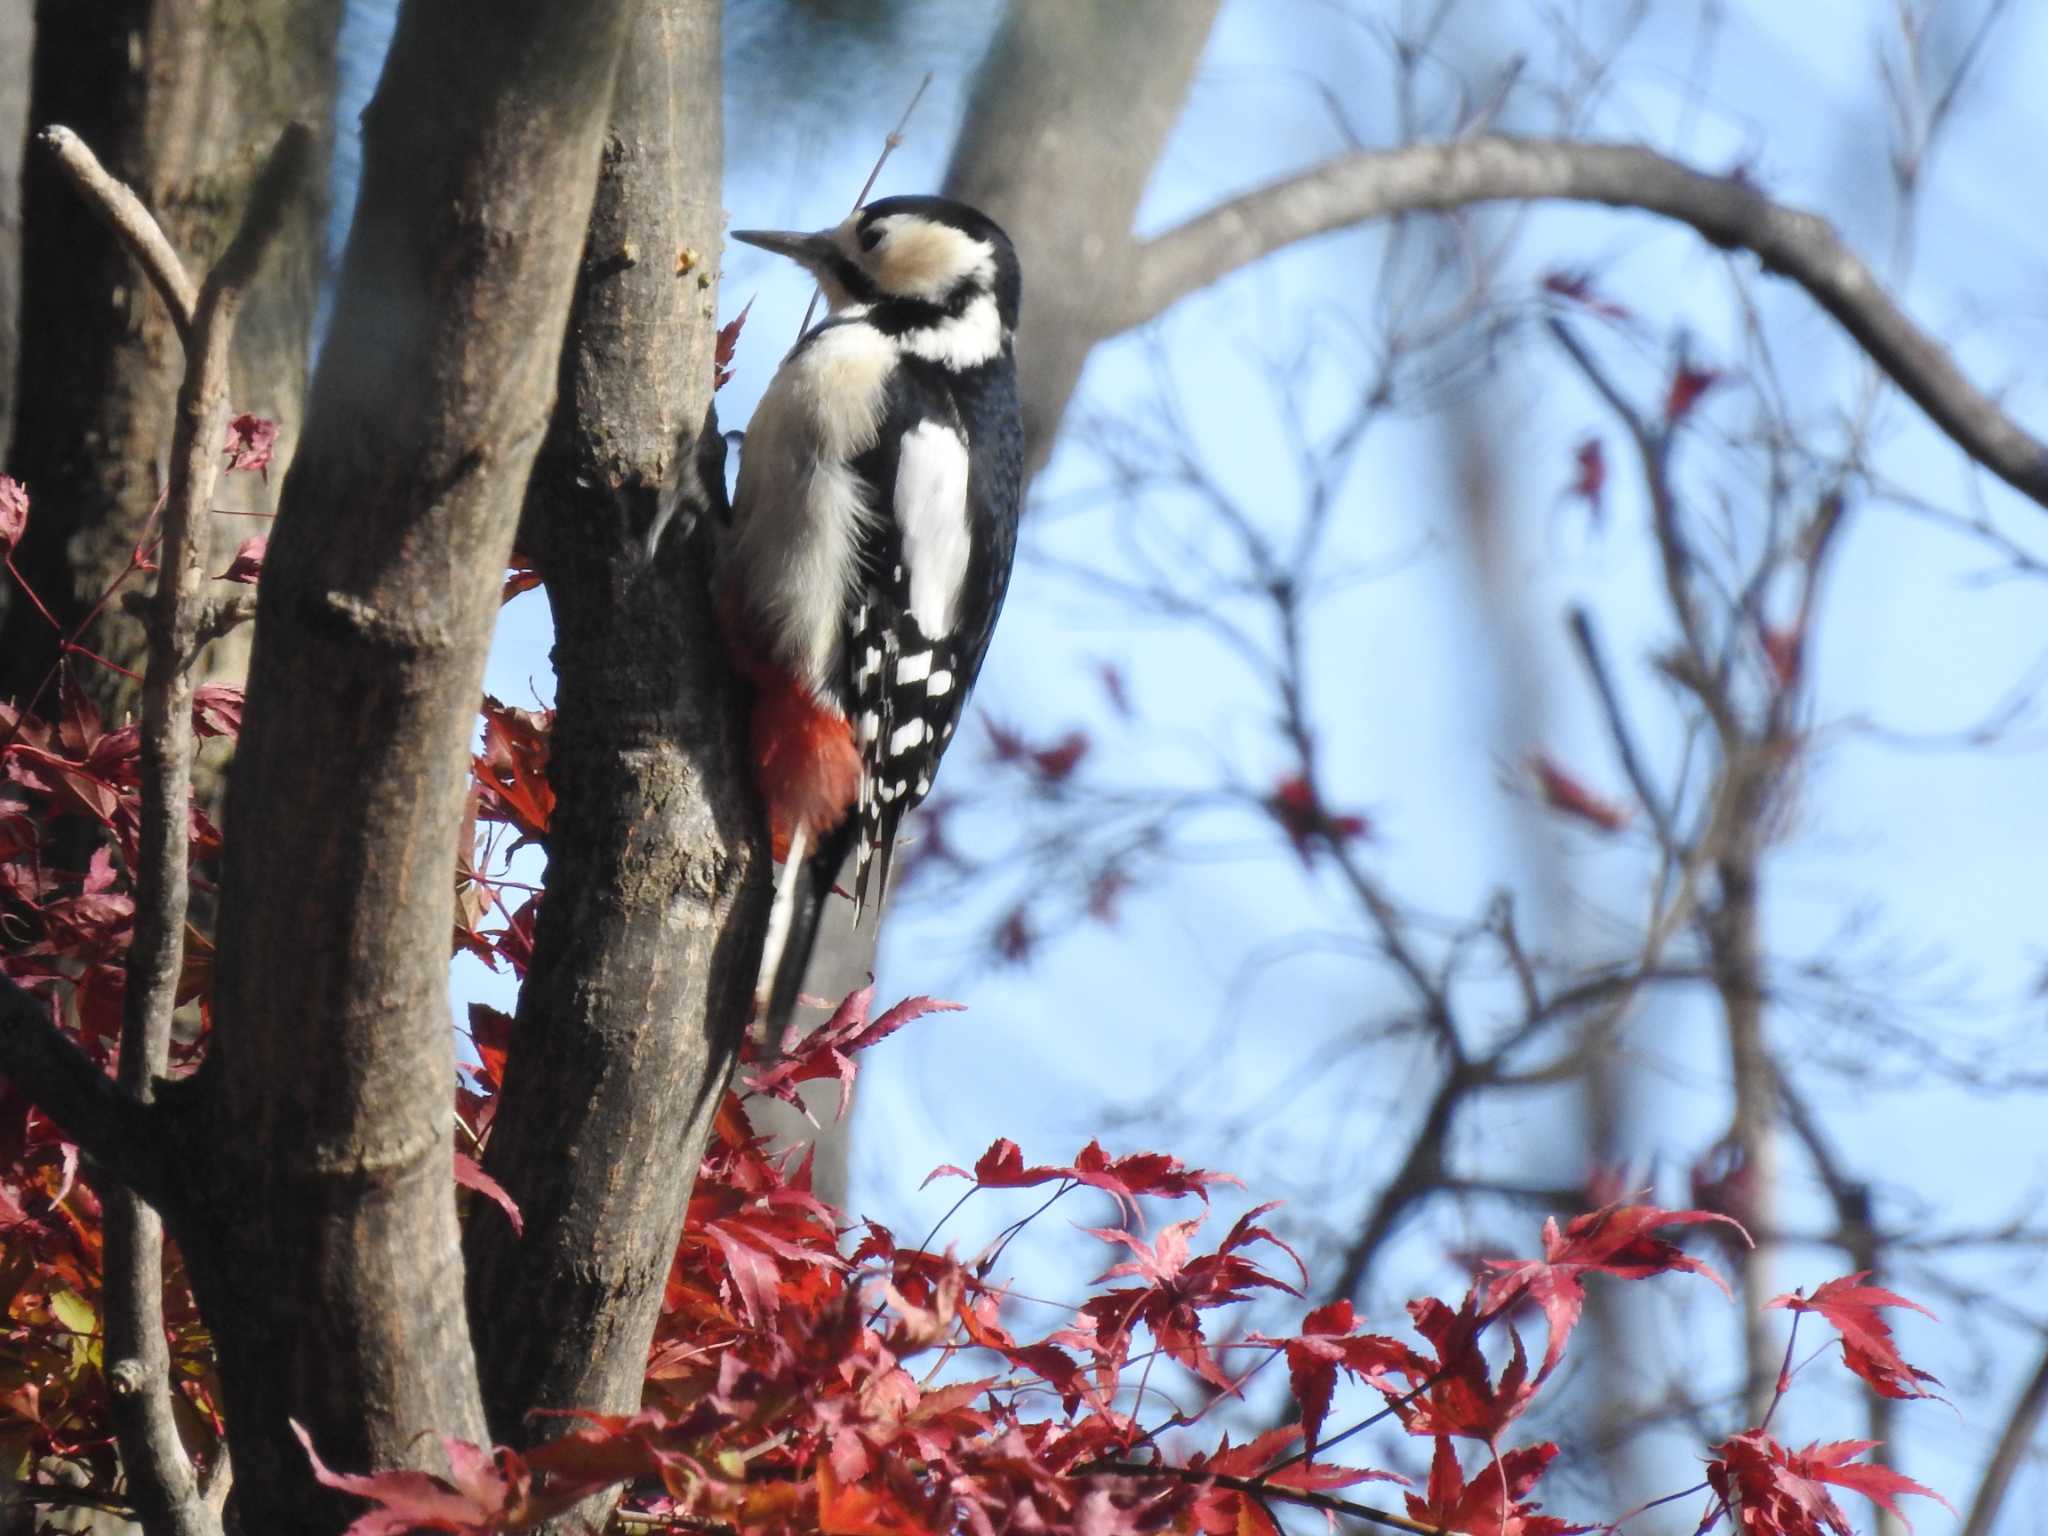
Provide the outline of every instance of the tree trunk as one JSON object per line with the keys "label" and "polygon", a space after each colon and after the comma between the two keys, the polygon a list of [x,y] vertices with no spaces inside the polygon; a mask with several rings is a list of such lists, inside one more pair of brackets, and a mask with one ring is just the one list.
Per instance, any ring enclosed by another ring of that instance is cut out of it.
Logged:
{"label": "tree trunk", "polygon": [[[61,123],[74,129],[155,214],[191,271],[209,269],[237,226],[257,171],[286,121],[303,117],[319,134],[323,165],[335,83],[335,43],[343,0],[100,0],[88,5],[48,0],[36,8],[30,127]],[[22,308],[11,473],[28,484],[39,510],[16,562],[61,623],[74,624],[124,568],[164,482],[182,354],[170,320],[123,250],[40,151],[30,147],[22,181]],[[286,463],[302,416],[310,325],[322,262],[326,182],[316,175],[304,183],[238,328],[230,393],[233,406],[280,422],[278,468]],[[57,636],[30,604],[9,598],[0,628],[0,697],[27,698],[57,657]],[[81,641],[94,652],[140,672],[145,642],[141,628],[116,610],[99,615]],[[108,669],[88,665],[79,674],[112,720],[134,708],[134,684]],[[268,527],[243,516],[211,517],[209,571],[220,571],[235,543]],[[244,625],[201,663],[206,675],[240,674],[251,634]],[[238,476],[217,505],[267,512],[267,491],[255,476]]]}
{"label": "tree trunk", "polygon": [[384,78],[366,117],[362,191],[297,461],[287,481],[263,581],[245,721],[230,786],[213,1046],[199,1078],[169,1104],[186,1129],[196,1193],[169,1211],[219,1351],[235,1464],[234,1518],[245,1532],[334,1532],[351,1502],[318,1490],[289,1424],[300,1422],[329,1464],[348,1470],[439,1462],[438,1434],[483,1441],[486,1428],[464,1309],[451,1161],[453,1065],[447,977],[455,858],[484,659],[529,470],[554,406],[555,370],[627,16],[628,0],[413,0],[402,10]]}
{"label": "tree trunk", "polygon": [[1042,468],[1090,350],[1108,332],[1097,304],[1115,289],[1129,263],[1137,205],[1179,114],[1220,0],[1013,0],[978,72],[962,131],[945,178],[945,192],[987,211],[1013,237],[1026,282],[1018,356],[1029,469]]}
{"label": "tree trunk", "polygon": [[[515,1444],[559,1431],[563,1421],[526,1421],[535,1407],[634,1412],[687,1199],[749,1007],[770,889],[761,818],[745,769],[742,701],[713,629],[702,519],[723,514],[722,442],[710,418],[721,213],[720,15],[717,0],[650,0],[638,18],[620,75],[562,370],[561,400],[530,491],[521,542],[543,571],[554,614],[558,709],[549,764],[556,800],[537,936],[485,1162],[524,1216],[523,1237],[495,1209],[479,1208],[467,1238],[470,1308],[492,1433]],[[665,477],[685,485],[684,506],[651,561],[646,551]]]}
{"label": "tree trunk", "polygon": [[28,113],[31,54],[34,32],[31,0],[0,0],[0,466],[7,464],[16,406],[16,367],[19,348],[21,277],[21,172]]}

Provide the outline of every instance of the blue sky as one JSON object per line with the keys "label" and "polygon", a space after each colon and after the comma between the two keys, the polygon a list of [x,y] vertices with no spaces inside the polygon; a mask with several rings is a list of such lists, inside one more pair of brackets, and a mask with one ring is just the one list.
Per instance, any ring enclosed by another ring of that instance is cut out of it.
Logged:
{"label": "blue sky", "polygon": [[[1594,947],[1641,903],[1642,857],[1538,813],[1513,762],[1540,745],[1612,794],[1624,785],[1561,624],[1573,601],[1597,613],[1625,695],[1667,782],[1680,751],[1648,654],[1663,638],[1651,545],[1612,421],[1551,348],[1517,333],[1477,396],[1504,479],[1518,612],[1489,613],[1446,517],[1459,468],[1441,416],[1418,409],[1375,428],[1340,509],[1342,557],[1398,567],[1317,610],[1309,637],[1331,801],[1373,815],[1372,868],[1416,906],[1467,916],[1504,882],[1553,918],[1559,943]],[[854,1208],[917,1234],[950,1194],[915,1187],[933,1165],[969,1161],[998,1134],[1056,1161],[1098,1131],[1119,1151],[1152,1144],[1245,1176],[1260,1199],[1315,1169],[1335,1186],[1371,1187],[1398,1151],[1423,1061],[1337,1052],[1342,1031],[1399,1002],[1383,969],[1333,957],[1269,966],[1244,983],[1248,957],[1332,917],[1332,891],[1246,817],[1215,832],[1244,855],[1192,865],[1127,905],[1117,925],[1049,936],[1029,968],[991,969],[983,925],[908,900],[887,933],[881,993],[938,992],[972,1005],[900,1035],[868,1061],[857,1118]],[[1770,942],[1781,958],[1829,961],[1869,980],[1881,1004],[1961,1037],[2039,1038],[2044,734],[2031,715],[1996,746],[1964,751],[1878,737],[1954,733],[1992,714],[2048,651],[2039,579],[1984,579],[2000,562],[1983,544],[1890,506],[1860,504],[1836,566],[1816,652],[1813,744],[1766,888]],[[1877,71],[1895,8],[1852,0],[1789,6],[1667,6],[1624,47],[1600,100],[1575,101],[1600,136],[1640,137],[1707,169],[1744,164],[1781,199],[1826,213],[2023,422],[2048,423],[2044,236],[2027,190],[2047,123],[2028,62],[2048,55],[2048,12],[2022,5],[2006,18],[1928,172],[1909,262],[1898,260]],[[1040,513],[975,704],[1039,737],[1083,726],[1101,742],[1088,770],[1121,784],[1270,783],[1286,762],[1263,693],[1198,635],[1143,621],[1053,575],[1031,557],[1114,558],[1079,497],[1102,480],[1098,460],[1069,443],[1038,486]],[[1277,419],[1263,358],[1329,339],[1304,399],[1311,416],[1340,410],[1359,366],[1340,341],[1377,267],[1383,230],[1326,237],[1220,284],[1091,360],[1076,416],[1142,412],[1161,358],[1214,475],[1284,517],[1291,488],[1274,473]],[[1374,143],[1392,135],[1372,32],[1321,0],[1228,3],[1140,219],[1147,230],[1341,149],[1324,88]],[[818,112],[766,112],[738,79],[726,204],[737,224],[816,227],[839,218],[926,67],[937,79],[877,192],[927,191],[938,182],[980,38],[974,8],[936,5],[933,45],[873,57],[860,95]],[[1903,1062],[1871,1082],[1810,1078],[1849,1164],[1879,1185],[1881,1213],[1941,1230],[1992,1225],[2024,1210],[2048,1173],[2048,1138],[2030,1099],[1956,1090]],[[1689,235],[1644,218],[1548,206],[1525,216],[1500,291],[1527,296],[1545,270],[1584,269],[1639,317],[1642,355],[1626,376],[1654,390],[1668,332],[1684,325],[1703,362],[1741,366],[1728,263]],[[1957,1411],[1910,1409],[1902,1464],[1960,1504],[2038,1342],[1979,1306],[1926,1296],[1950,1327],[1902,1326],[1908,1355],[1948,1380]],[[1646,1008],[1631,1036],[1630,1158],[1658,1160],[1666,1203],[1683,1198],[1674,1178],[1727,1121],[1726,1073],[1712,1010],[1685,998]],[[1878,408],[1874,460],[1884,478],[2048,555],[2043,514],[1978,476],[1896,395]],[[1826,439],[1865,383],[1864,366],[1826,318],[1785,284],[1750,287],[1810,430]],[[788,265],[741,247],[728,252],[721,313],[757,300],[722,413],[741,423],[799,322],[809,291]],[[1519,1104],[1459,1134],[1460,1161],[1568,1184],[1584,1173],[1584,1152],[1554,1102]],[[1525,52],[1529,79],[1558,77],[1557,15],[1597,47],[1621,6],[1485,7],[1487,58]],[[551,697],[543,602],[530,596],[507,610],[488,685],[513,703]],[[1417,1287],[1454,1285],[1455,1219],[1419,1232],[1384,1264],[1369,1310],[1382,1324]],[[1745,424],[1731,389],[1684,451],[1697,495],[1754,494],[1720,439]],[[1563,497],[1573,445],[1592,431],[1606,438],[1617,486],[1599,531]],[[1771,1024],[1796,1055],[1878,1056],[1787,991]],[[1733,1315],[1692,1296],[1665,1326],[1710,1372],[1725,1369]],[[1788,1435],[1860,1433],[1848,1401],[1804,1386]],[[354,86],[363,91],[389,6],[357,0],[350,17]],[[1105,659],[1127,674],[1143,729],[1121,728],[1090,678]],[[1795,1158],[1785,1186],[1789,1224],[1823,1224],[1817,1185]],[[1785,1288],[1845,1269],[1837,1254],[1790,1249],[1779,1260]],[[2037,1269],[1966,1270],[2022,1307],[2041,1291]],[[2028,1530],[2041,1485],[2030,1472],[1999,1529]],[[969,727],[941,779],[990,771]],[[461,991],[505,1001],[505,984],[459,969]],[[1294,1217],[1306,1230],[1345,1211],[1310,1200]],[[1172,1132],[1127,1117],[1165,1101]],[[1542,894],[1561,874],[1575,894],[1546,908]],[[1259,1103],[1305,1061],[1312,1079]],[[1673,1441],[1665,1487],[1691,1476]],[[1532,104],[1514,125],[1549,126]]]}

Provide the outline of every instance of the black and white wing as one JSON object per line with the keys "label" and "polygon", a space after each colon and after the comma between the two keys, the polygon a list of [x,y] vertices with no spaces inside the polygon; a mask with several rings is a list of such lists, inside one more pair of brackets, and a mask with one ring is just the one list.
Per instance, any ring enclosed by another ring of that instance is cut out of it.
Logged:
{"label": "black and white wing", "polygon": [[[991,476],[1016,476],[1014,444],[1000,443],[996,455],[973,453],[953,390],[914,363],[901,373],[875,464],[863,466],[878,494],[865,560],[866,586],[848,642],[854,727],[864,766],[858,809],[855,885],[857,910],[885,895],[899,823],[927,795],[981,663],[1004,593],[1015,536],[1014,515],[996,517]],[[1015,508],[1012,478],[1007,506]]]}

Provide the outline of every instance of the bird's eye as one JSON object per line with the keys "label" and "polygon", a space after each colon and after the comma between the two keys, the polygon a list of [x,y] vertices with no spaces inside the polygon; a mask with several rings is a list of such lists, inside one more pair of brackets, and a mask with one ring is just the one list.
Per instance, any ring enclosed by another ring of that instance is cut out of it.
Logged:
{"label": "bird's eye", "polygon": [[871,224],[859,229],[859,240],[863,250],[871,252],[878,246],[882,237],[882,231],[879,224]]}

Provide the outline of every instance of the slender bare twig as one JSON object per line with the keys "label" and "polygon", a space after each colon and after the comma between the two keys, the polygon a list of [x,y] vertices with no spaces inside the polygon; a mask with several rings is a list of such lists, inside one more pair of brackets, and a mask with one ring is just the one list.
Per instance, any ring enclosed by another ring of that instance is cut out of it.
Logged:
{"label": "slender bare twig", "polygon": [[1705,175],[1646,148],[1572,140],[1489,136],[1349,154],[1226,202],[1139,246],[1122,294],[1107,303],[1099,325],[1106,336],[1143,324],[1181,298],[1289,244],[1373,219],[1414,211],[1449,211],[1484,202],[1560,199],[1654,212],[1688,225],[1717,247],[1745,249],[1807,291],[1962,451],[2037,503],[2048,507],[2048,449],[1962,374],[1944,347],[1906,316],[1865,263],[1842,242],[1825,218],[1775,203],[1743,177]]}
{"label": "slender bare twig", "polygon": [[69,128],[54,124],[39,135],[89,206],[106,222],[141,267],[164,301],[181,341],[190,344],[190,334],[200,295],[159,224],[131,190],[105,170],[90,148]]}
{"label": "slender bare twig", "polygon": [[[166,238],[134,195],[106,174],[74,134],[56,127],[43,135],[88,200],[117,233],[162,292],[186,346],[185,374],[180,388],[142,699],[140,835],[133,881],[136,917],[128,958],[117,1086],[132,1103],[149,1105],[168,1066],[171,1031],[183,961],[189,878],[191,767],[194,744],[190,671],[206,621],[203,520],[218,472],[234,324],[244,294],[283,223],[284,205],[308,170],[314,134],[298,123],[286,128],[258,179],[236,237],[194,298]],[[122,1185],[107,1191],[106,1276],[107,1377],[116,1432],[133,1499],[150,1536],[219,1536],[222,1520],[200,1490],[175,1422],[162,1303],[162,1224],[140,1193]]]}
{"label": "slender bare twig", "polygon": [[1651,819],[1661,848],[1669,854],[1677,847],[1664,797],[1655,790],[1639,751],[1587,610],[1579,604],[1569,610],[1568,625],[1583,663],[1599,697],[1610,734],[1624,770],[1642,806]]}

